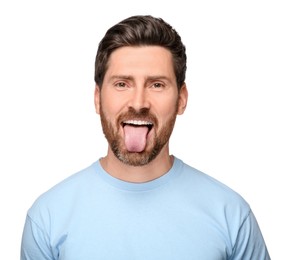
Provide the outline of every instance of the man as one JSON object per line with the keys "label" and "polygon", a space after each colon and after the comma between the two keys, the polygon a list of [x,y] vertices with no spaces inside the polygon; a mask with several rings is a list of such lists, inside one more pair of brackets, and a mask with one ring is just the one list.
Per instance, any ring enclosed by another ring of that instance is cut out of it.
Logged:
{"label": "man", "polygon": [[83,170],[73,175],[40,196],[29,210],[24,228],[21,251],[21,260],[30,259],[41,260],[45,259],[80,260],[101,259],[118,260],[143,259],[175,260],[194,259],[202,260],[241,259],[266,260],[270,258],[256,220],[249,206],[242,197],[224,185],[203,173],[187,165],[181,159],[169,154],[169,141],[177,115],[183,114],[187,104],[188,94],[185,82],[186,62],[185,47],[176,31],[168,24],[161,19],[150,16],[134,16],[126,19],[109,29],[99,45],[95,66],[95,103],[96,111],[100,116],[104,134],[108,142],[107,155]]}

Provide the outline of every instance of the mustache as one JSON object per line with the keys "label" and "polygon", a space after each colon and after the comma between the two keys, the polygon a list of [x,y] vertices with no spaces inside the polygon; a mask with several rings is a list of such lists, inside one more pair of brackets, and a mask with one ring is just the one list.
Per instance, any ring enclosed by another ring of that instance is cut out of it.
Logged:
{"label": "mustache", "polygon": [[124,121],[129,120],[134,120],[132,119],[139,120],[148,121],[154,123],[152,124],[157,125],[158,119],[157,121],[157,117],[153,114],[152,114],[148,108],[142,108],[138,110],[133,109],[135,108],[129,107],[128,111],[120,115],[119,116],[117,121],[119,125],[120,124]]}

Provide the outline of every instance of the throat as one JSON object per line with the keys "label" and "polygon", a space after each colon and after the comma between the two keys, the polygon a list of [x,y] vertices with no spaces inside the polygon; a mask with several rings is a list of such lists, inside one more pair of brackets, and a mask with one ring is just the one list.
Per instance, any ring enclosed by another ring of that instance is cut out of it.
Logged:
{"label": "throat", "polygon": [[172,155],[164,156],[146,165],[140,167],[130,166],[122,163],[109,151],[108,155],[100,159],[100,163],[102,168],[110,175],[115,178],[124,181],[134,183],[143,183],[147,182],[152,181],[166,174],[170,170],[173,165],[174,161],[174,157]]}

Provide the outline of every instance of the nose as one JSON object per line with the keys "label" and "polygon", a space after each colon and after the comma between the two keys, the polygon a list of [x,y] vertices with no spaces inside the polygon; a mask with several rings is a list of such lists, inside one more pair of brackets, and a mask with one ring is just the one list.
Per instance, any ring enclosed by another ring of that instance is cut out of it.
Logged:
{"label": "nose", "polygon": [[148,108],[150,107],[149,96],[147,92],[147,88],[143,87],[136,87],[131,90],[133,91],[131,97],[129,101],[129,107],[131,107],[138,111],[143,108]]}

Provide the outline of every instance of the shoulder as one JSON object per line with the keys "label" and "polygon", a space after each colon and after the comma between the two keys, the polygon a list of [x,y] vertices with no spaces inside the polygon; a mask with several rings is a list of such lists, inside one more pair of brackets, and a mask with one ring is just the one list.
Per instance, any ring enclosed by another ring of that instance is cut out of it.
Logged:
{"label": "shoulder", "polygon": [[182,160],[176,159],[180,161],[181,167],[180,166],[181,172],[179,180],[185,188],[192,196],[199,197],[204,203],[209,204],[213,207],[216,207],[216,205],[226,208],[226,207],[239,208],[245,212],[246,216],[250,210],[249,205],[245,199],[236,191],[222,182],[211,176],[185,163]]}
{"label": "shoulder", "polygon": [[91,165],[71,175],[65,179],[58,183],[48,190],[46,191],[37,198],[29,210],[29,215],[33,215],[45,210],[52,209],[59,209],[63,206],[67,204],[73,203],[77,200],[78,196],[81,196],[83,192],[87,190],[94,181],[96,176],[95,172],[95,166],[96,162]]}

